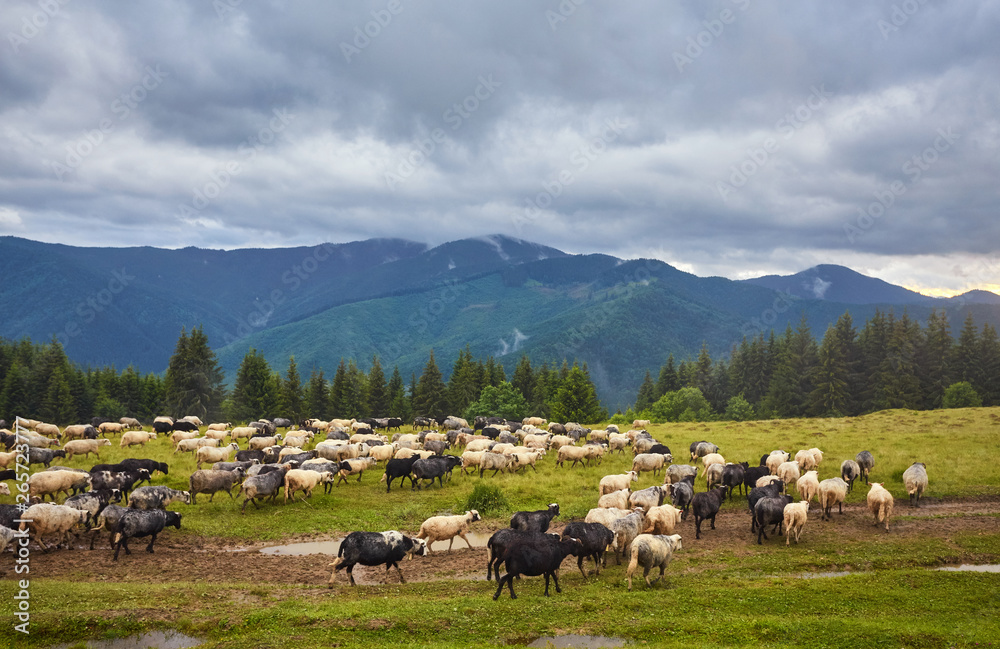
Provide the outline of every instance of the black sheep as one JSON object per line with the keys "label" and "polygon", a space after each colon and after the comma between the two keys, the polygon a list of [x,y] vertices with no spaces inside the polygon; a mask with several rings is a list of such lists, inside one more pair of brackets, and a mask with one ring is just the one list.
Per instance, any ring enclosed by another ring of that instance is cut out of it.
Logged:
{"label": "black sheep", "polygon": [[747,462],[743,462],[738,464],[728,464],[723,467],[722,484],[728,488],[727,498],[731,499],[732,491],[739,486],[741,496],[744,492],[744,485],[745,473],[749,466]]}
{"label": "black sheep", "polygon": [[605,551],[614,539],[614,533],[601,523],[571,522],[563,529],[562,539],[571,538],[580,540],[581,546],[576,554],[578,558],[578,567],[585,579],[587,575],[583,567],[584,560],[589,557],[595,561],[596,574],[599,575],[600,568],[605,559]]}
{"label": "black sheep", "polygon": [[546,532],[552,519],[559,515],[559,506],[556,502],[548,505],[547,510],[527,511],[519,511],[514,514],[510,521],[510,528],[518,530],[542,533]]}
{"label": "black sheep", "polygon": [[758,544],[762,544],[762,540],[767,538],[764,528],[768,525],[773,524],[778,531],[779,535],[782,534],[781,528],[784,520],[784,509],[785,505],[792,503],[793,499],[791,495],[781,495],[779,496],[761,498],[755,505],[753,515],[753,526],[756,526]]}
{"label": "black sheep", "polygon": [[686,520],[691,503],[694,497],[694,475],[687,475],[678,482],[668,486],[672,504],[677,508],[682,510],[682,520]]}
{"label": "black sheep", "polygon": [[181,522],[181,515],[177,512],[161,510],[138,510],[130,509],[124,514],[119,522],[112,539],[114,550],[113,560],[117,561],[120,549],[124,548],[127,556],[131,554],[128,544],[128,539],[152,536],[145,551],[154,553],[153,547],[156,537],[165,527],[172,526],[180,530]]}
{"label": "black sheep", "polygon": [[581,544],[578,539],[572,538],[553,539],[548,535],[543,534],[516,542],[509,547],[503,556],[503,561],[506,566],[507,573],[498,580],[498,587],[493,599],[498,599],[506,582],[512,599],[516,598],[513,587],[513,579],[522,575],[531,576],[545,575],[545,596],[548,596],[549,582],[550,575],[555,584],[556,591],[561,592],[556,573],[565,557],[580,551]]}
{"label": "black sheep", "polygon": [[692,500],[692,508],[694,513],[696,528],[696,539],[700,539],[700,525],[703,520],[711,520],[711,529],[715,530],[715,519],[726,496],[727,487],[718,487],[710,491],[695,494]]}
{"label": "black sheep", "polygon": [[411,479],[411,489],[413,484],[412,471],[413,465],[420,457],[415,455],[408,458],[396,459],[390,459],[386,464],[385,472],[382,480],[386,482],[387,486],[387,494],[391,489],[391,483],[396,477],[400,478],[400,486],[402,486],[404,479]]}
{"label": "black sheep", "polygon": [[395,567],[402,583],[406,582],[397,562],[415,554],[421,556],[426,555],[426,544],[422,539],[410,538],[395,530],[383,532],[352,532],[341,542],[338,552],[338,558],[330,565],[333,569],[328,585],[332,588],[337,571],[346,568],[351,586],[355,585],[352,568],[358,564],[368,566],[385,565],[387,573],[390,567]]}
{"label": "black sheep", "polygon": [[431,486],[436,478],[440,486],[443,487],[443,477],[446,475],[450,476],[453,469],[457,466],[461,466],[461,460],[459,457],[450,455],[442,455],[417,460],[413,465],[411,471],[411,490],[415,488],[422,488],[421,480],[430,480]]}

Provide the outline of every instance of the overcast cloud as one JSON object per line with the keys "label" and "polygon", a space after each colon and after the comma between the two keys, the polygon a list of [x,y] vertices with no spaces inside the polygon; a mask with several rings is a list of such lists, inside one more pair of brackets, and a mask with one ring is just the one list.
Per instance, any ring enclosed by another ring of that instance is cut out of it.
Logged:
{"label": "overcast cloud", "polygon": [[351,3],[238,0],[121,2],[7,0],[0,7],[0,233],[81,246],[276,247],[393,236],[435,244],[498,232],[572,251],[655,257],[697,274],[737,278],[798,271],[819,263],[836,263],[926,292],[1000,287],[1000,2],[761,2],[754,0],[610,3],[591,0],[419,3],[397,0]]}

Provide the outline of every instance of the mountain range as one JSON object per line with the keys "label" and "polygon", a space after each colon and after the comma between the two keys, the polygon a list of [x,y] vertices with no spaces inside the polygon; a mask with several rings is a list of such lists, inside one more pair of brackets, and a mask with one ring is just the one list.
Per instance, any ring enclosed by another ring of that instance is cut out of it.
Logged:
{"label": "mountain range", "polygon": [[945,309],[954,330],[971,311],[977,324],[1000,326],[1000,295],[978,290],[953,298],[931,298],[839,266],[821,265],[790,276],[768,276],[742,281],[691,275],[658,260],[624,260],[601,254],[571,255],[544,245],[495,235],[451,242],[436,247],[397,238],[305,247],[237,250],[130,248],[82,248],[0,236],[0,336],[10,339],[61,340],[70,358],[83,365],[133,365],[141,371],[164,371],[182,327],[202,326],[230,380],[250,347],[261,351],[275,369],[283,372],[292,354],[305,376],[315,367],[331,375],[340,359],[353,358],[367,370],[375,353],[389,372],[397,364],[405,378],[420,373],[432,347],[446,379],[459,349],[468,346],[475,357],[496,356],[510,374],[522,352],[534,363],[586,362],[603,403],[612,410],[630,404],[647,369],[655,373],[671,352],[678,361],[695,356],[704,342],[715,359],[724,355],[745,336],[796,325],[804,314],[818,340],[828,325],[848,310],[859,327],[878,309],[904,311],[922,323],[933,308]]}

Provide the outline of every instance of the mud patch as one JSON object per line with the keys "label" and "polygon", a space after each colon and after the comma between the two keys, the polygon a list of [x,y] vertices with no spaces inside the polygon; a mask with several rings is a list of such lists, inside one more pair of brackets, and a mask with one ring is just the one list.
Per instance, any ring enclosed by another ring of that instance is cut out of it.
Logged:
{"label": "mud patch", "polygon": [[[87,649],[185,649],[201,645],[203,641],[181,633],[172,631],[165,632],[153,632],[109,640],[95,640],[82,642]],[[51,649],[66,649],[82,644],[79,642],[56,645]]]}

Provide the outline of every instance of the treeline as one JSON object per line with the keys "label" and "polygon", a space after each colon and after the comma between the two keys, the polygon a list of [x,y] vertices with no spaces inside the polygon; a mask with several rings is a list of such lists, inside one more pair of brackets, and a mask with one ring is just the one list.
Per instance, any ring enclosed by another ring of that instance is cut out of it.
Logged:
{"label": "treeline", "polygon": [[814,339],[804,317],[796,329],[789,326],[783,334],[745,338],[731,350],[728,360],[713,360],[705,346],[695,361],[676,363],[670,355],[655,380],[648,372],[637,394],[633,412],[645,412],[662,420],[721,418],[727,419],[852,416],[891,408],[926,409],[961,406],[1000,405],[1000,342],[994,329],[986,323],[980,330],[969,314],[956,341],[944,312],[932,311],[924,328],[905,313],[900,317],[878,311],[857,331],[848,312],[827,329],[821,342]]}
{"label": "treeline", "polygon": [[12,422],[14,416],[27,416],[62,425],[89,421],[93,416],[115,420],[128,415],[147,421],[158,415],[196,415],[206,421],[247,421],[262,417],[286,417],[297,421],[307,417],[399,417],[410,422],[414,416],[495,415],[518,419],[530,415],[589,422],[606,419],[585,364],[532,367],[528,357],[522,357],[509,382],[502,365],[492,358],[476,360],[468,349],[460,350],[447,383],[438,367],[432,350],[421,376],[412,375],[406,385],[397,365],[387,379],[377,355],[366,373],[352,360],[341,360],[331,380],[322,369],[314,369],[304,381],[293,356],[283,374],[274,370],[259,351],[251,349],[244,357],[231,390],[225,388],[225,377],[201,327],[181,333],[165,374],[140,374],[131,366],[120,372],[113,367],[81,369],[69,360],[58,340],[38,345],[25,338],[15,343],[0,339],[0,417]]}

